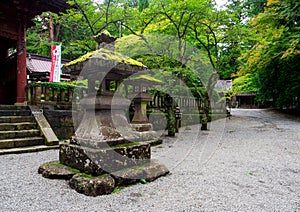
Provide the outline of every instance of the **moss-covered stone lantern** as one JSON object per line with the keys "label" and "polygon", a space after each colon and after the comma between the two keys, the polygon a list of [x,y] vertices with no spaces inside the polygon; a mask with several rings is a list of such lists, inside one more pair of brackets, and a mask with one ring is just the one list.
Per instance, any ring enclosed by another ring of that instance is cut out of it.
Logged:
{"label": "moss-covered stone lantern", "polygon": [[[148,92],[149,87],[161,83],[161,81],[146,74],[141,74],[131,78],[128,80],[124,81],[124,84],[126,84],[126,89],[127,97],[133,101],[134,105],[134,115],[131,124],[132,127],[139,132],[148,132],[150,133],[153,128],[152,124],[149,121],[147,115],[147,104],[152,101],[152,96],[153,95]],[[131,86],[131,91],[127,91],[129,86]],[[152,133],[153,139],[155,139],[154,133],[153,135]]]}
{"label": "moss-covered stone lantern", "polygon": [[[137,132],[132,128],[126,116],[125,110],[129,107],[131,101],[123,96],[122,92],[116,92],[123,80],[140,71],[148,70],[143,64],[130,58],[124,56],[114,51],[112,47],[112,43],[115,39],[105,32],[105,35],[98,35],[97,39],[105,42],[97,46],[102,47],[81,57],[67,64],[63,67],[63,71],[72,75],[79,75],[84,79],[88,79],[88,95],[80,100],[80,108],[84,110],[84,114],[73,138],[71,143],[64,143],[60,145],[59,154],[59,163],[62,165],[56,169],[52,163],[50,169],[48,164],[40,167],[40,173],[46,176],[57,176],[61,167],[65,167],[65,170],[76,170],[70,181],[71,187],[82,193],[93,196],[111,193],[116,186],[130,184],[137,182],[142,179],[151,181],[169,172],[165,166],[151,159],[150,143],[141,138]],[[110,47],[105,48],[105,43]],[[84,177],[87,175],[91,177]]]}

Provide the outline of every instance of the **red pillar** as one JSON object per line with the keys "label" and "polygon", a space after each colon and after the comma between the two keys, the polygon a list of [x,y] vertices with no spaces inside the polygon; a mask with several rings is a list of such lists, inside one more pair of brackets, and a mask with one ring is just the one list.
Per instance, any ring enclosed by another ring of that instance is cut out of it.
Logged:
{"label": "red pillar", "polygon": [[27,84],[26,64],[26,35],[25,31],[26,27],[24,23],[25,23],[25,18],[23,15],[18,21],[18,29],[17,52],[17,94],[16,103],[24,103],[26,99],[25,96],[25,88]]}

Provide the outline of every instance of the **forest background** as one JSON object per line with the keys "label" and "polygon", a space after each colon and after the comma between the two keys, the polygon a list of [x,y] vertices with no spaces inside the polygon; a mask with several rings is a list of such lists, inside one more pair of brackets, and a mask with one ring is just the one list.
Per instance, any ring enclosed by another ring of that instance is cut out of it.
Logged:
{"label": "forest background", "polygon": [[[197,71],[193,73],[186,65],[192,61],[204,60],[195,56],[186,46],[191,45],[203,54],[220,79],[233,79],[233,87],[226,95],[233,96],[238,93],[256,93],[256,101],[263,104],[271,100],[276,108],[300,108],[300,42],[300,2],[292,0],[227,0],[223,7],[217,7],[215,0],[105,0],[101,1],[91,0],[70,0],[71,9],[59,14],[45,13],[35,18],[35,26],[28,29],[27,34],[27,52],[50,56],[50,45],[62,43],[62,58],[73,60],[91,51],[95,50],[97,42],[92,38],[105,30],[122,40],[121,45],[127,45],[131,51],[138,51],[138,46],[146,46],[151,53],[151,39],[158,39],[150,35],[163,35],[161,42],[170,37],[177,39],[176,50],[171,49],[160,54],[138,55],[134,58],[146,64],[150,68],[158,68],[163,70],[167,73],[173,73],[185,80],[191,89],[203,87]],[[199,96],[203,95],[198,89]]]}

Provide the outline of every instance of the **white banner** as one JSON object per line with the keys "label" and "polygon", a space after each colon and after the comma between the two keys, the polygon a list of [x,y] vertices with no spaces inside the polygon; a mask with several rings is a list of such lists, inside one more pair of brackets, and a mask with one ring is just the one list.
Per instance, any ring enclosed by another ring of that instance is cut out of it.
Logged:
{"label": "white banner", "polygon": [[60,82],[61,68],[61,43],[60,45],[56,45],[51,47],[51,54],[52,58],[50,74],[49,82]]}

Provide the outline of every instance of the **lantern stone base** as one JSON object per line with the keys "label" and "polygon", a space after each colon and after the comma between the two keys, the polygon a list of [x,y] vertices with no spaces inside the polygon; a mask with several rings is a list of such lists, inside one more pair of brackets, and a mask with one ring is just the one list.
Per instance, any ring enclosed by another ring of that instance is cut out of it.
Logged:
{"label": "lantern stone base", "polygon": [[112,193],[117,186],[123,186],[135,184],[141,181],[144,183],[153,181],[159,177],[167,175],[169,172],[166,167],[155,160],[151,159],[149,162],[138,166],[134,166],[124,169],[118,170],[109,174],[103,174],[95,176],[93,175],[87,174],[76,169],[70,167],[63,164],[58,161],[49,162],[41,165],[38,171],[44,177],[54,179],[64,179],[69,180],[70,187],[80,193],[84,194],[88,196],[96,196],[108,194]]}
{"label": "lantern stone base", "polygon": [[120,145],[112,147],[109,146],[99,149],[69,144],[60,144],[59,159],[62,164],[66,165],[79,170],[85,173],[95,175],[100,175],[106,173],[110,173],[115,171],[133,166],[137,166],[149,162],[151,154],[150,149],[150,144],[146,143],[140,143],[137,142],[133,143],[129,143],[124,145]]}
{"label": "lantern stone base", "polygon": [[140,132],[144,132],[152,130],[153,128],[151,123],[131,123],[131,125],[136,131]]}
{"label": "lantern stone base", "polygon": [[76,174],[70,179],[69,184],[71,188],[76,190],[79,193],[86,194],[84,195],[91,196],[96,196],[108,194],[112,193],[115,187],[115,182],[113,178],[110,175],[106,174],[94,177],[83,174]]}

